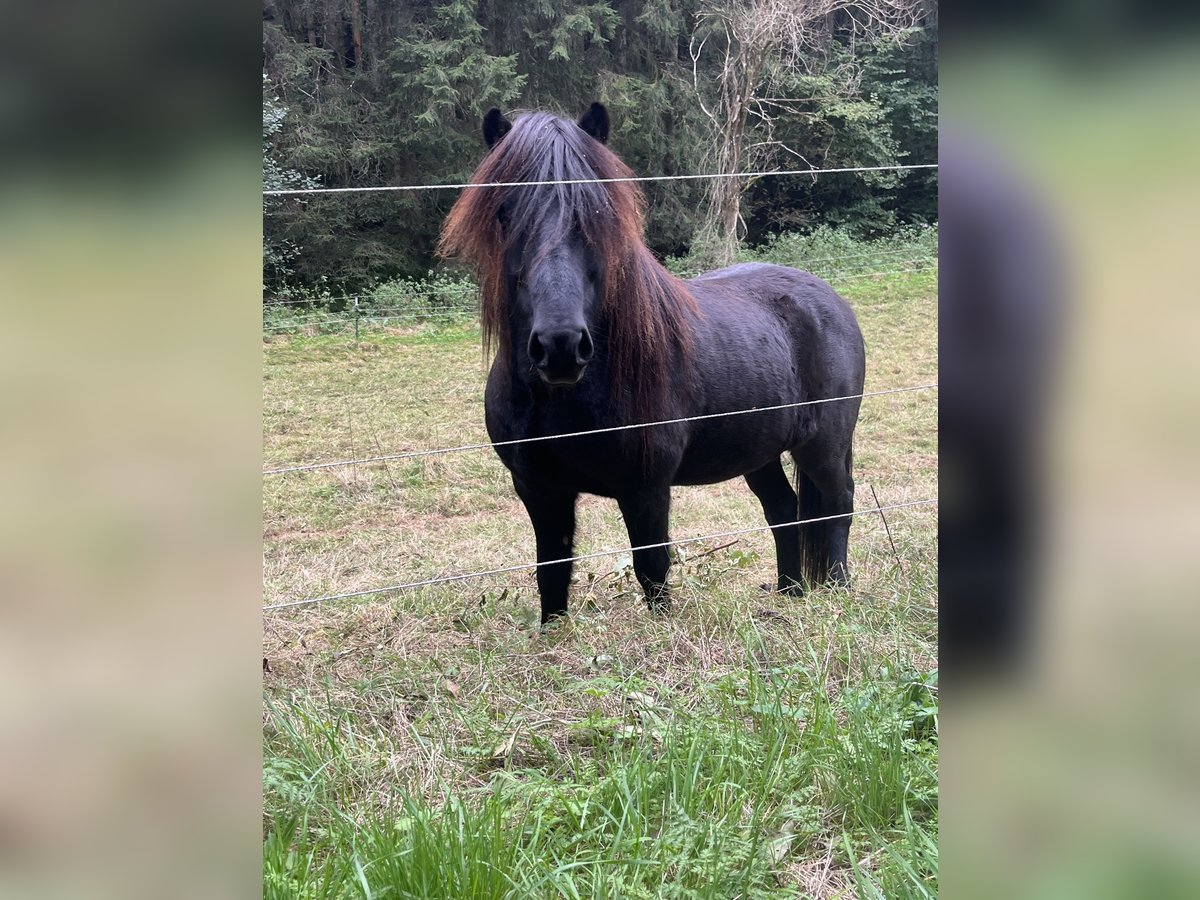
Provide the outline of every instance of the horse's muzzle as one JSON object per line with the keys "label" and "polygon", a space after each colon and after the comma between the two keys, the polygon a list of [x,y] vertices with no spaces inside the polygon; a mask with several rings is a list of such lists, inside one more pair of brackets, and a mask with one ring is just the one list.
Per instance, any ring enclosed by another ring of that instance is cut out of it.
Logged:
{"label": "horse's muzzle", "polygon": [[544,383],[554,386],[569,386],[579,383],[587,366],[577,366],[575,373],[553,375],[539,366],[537,370],[540,377]]}
{"label": "horse's muzzle", "polygon": [[588,328],[566,329],[551,331],[535,331],[531,333],[527,349],[539,375],[544,382],[551,385],[568,386],[579,382],[594,354],[595,350]]}

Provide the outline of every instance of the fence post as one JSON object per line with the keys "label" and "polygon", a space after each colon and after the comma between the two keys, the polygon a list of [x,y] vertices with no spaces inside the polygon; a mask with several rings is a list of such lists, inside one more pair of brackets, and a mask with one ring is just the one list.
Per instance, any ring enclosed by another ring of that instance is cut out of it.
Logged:
{"label": "fence post", "polygon": [[353,301],[354,309],[354,318],[355,340],[356,345],[360,342],[359,319],[359,302],[356,296]]}

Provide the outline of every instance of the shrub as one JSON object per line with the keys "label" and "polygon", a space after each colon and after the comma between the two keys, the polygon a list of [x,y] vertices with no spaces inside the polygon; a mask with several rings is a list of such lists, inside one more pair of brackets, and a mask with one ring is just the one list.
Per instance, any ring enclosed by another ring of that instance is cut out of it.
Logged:
{"label": "shrub", "polygon": [[360,311],[371,320],[388,321],[398,324],[447,323],[469,319],[478,313],[478,290],[473,281],[465,276],[458,277],[443,273],[432,273],[424,279],[404,278],[383,283],[375,287],[367,297],[360,299]]}
{"label": "shrub", "polygon": [[[830,279],[844,275],[926,268],[936,263],[938,232],[937,225],[911,225],[899,227],[887,236],[869,240],[856,237],[848,229],[822,225],[808,233],[790,233],[774,236],[759,247],[741,247],[737,262],[764,262],[790,266]],[[669,257],[663,262],[669,270],[684,277],[691,277],[703,270],[703,254],[692,253],[685,257]]]}

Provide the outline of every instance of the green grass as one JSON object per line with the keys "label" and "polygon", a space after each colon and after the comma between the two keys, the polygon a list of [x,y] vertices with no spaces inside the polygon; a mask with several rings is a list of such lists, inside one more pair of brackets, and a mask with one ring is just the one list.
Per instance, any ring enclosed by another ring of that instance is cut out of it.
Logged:
{"label": "green grass", "polygon": [[[672,572],[678,603],[669,619],[651,619],[634,589],[627,556],[615,555],[579,565],[570,622],[544,633],[535,628],[536,590],[530,572],[267,614],[264,625],[264,884],[266,897],[923,897],[937,892],[936,511],[919,508],[888,513],[895,552],[877,516],[859,517],[851,531],[852,590],[818,590],[799,600],[760,592],[775,567],[769,534],[748,535],[729,547],[688,544]],[[405,462],[355,466],[266,479],[264,490],[264,595],[273,602],[532,561],[532,533],[503,468],[491,452],[474,451]],[[265,449],[268,466],[485,441],[482,417],[484,366],[475,327],[425,327],[372,330],[358,346],[341,335],[291,335],[264,342]],[[868,343],[868,391],[936,380],[936,271],[834,281],[856,309]],[[936,393],[920,392],[864,400],[856,447],[858,507],[893,503],[936,496]],[[742,483],[676,490],[671,535],[680,538],[763,524],[757,503]],[[581,503],[578,553],[628,546],[614,502],[588,497]]]}
{"label": "green grass", "polygon": [[[925,896],[936,872],[936,749],[928,687],[919,676],[883,668],[857,684],[832,687],[833,667],[814,654],[806,663],[767,661],[756,634],[740,634],[748,653],[740,669],[696,684],[697,696],[682,701],[633,690],[620,678],[563,679],[582,709],[596,695],[620,695],[625,713],[585,717],[567,728],[566,753],[558,753],[533,720],[508,718],[500,734],[479,733],[462,758],[473,770],[468,786],[440,785],[429,798],[387,783],[389,758],[397,749],[385,733],[314,697],[269,704],[266,781],[269,822],[264,856],[268,896],[506,897],[510,896],[655,897],[795,896],[795,887],[821,883],[825,864],[839,874],[849,867],[864,886],[879,885],[883,896]],[[449,715],[486,721],[491,713],[466,700]],[[430,713],[413,722],[414,734],[437,730]],[[381,790],[393,795],[385,805],[370,797]]]}

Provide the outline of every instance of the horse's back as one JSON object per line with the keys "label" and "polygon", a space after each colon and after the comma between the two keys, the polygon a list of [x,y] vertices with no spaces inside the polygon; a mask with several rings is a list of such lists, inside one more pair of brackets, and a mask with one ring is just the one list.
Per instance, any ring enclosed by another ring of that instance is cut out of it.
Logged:
{"label": "horse's back", "polygon": [[719,343],[739,343],[749,351],[762,344],[764,335],[783,333],[790,347],[797,375],[807,383],[803,392],[820,391],[823,386],[859,393],[864,378],[865,356],[861,332],[851,307],[827,282],[812,274],[794,268],[766,263],[744,263],[700,275],[688,283],[704,317],[698,328],[702,340],[720,333]]}

